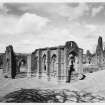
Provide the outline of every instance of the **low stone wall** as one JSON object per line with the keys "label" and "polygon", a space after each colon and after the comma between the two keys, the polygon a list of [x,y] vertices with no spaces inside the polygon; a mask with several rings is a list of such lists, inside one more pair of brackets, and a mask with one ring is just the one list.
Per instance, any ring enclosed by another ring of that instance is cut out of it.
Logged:
{"label": "low stone wall", "polygon": [[83,68],[83,73],[90,73],[95,72],[101,70],[105,70],[105,66],[103,65],[84,65]]}

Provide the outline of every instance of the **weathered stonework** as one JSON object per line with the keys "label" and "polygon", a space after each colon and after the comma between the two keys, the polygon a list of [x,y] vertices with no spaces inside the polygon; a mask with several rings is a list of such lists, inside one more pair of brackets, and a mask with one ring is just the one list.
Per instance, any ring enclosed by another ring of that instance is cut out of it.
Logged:
{"label": "weathered stonework", "polygon": [[38,66],[37,65],[38,68],[39,78],[41,78],[42,74],[41,66],[42,68],[41,61],[42,63],[41,56],[41,49],[39,49],[38,54],[38,64],[37,62]]}
{"label": "weathered stonework", "polygon": [[[38,77],[40,78],[44,76],[46,73],[47,78],[51,80],[54,79],[57,81],[60,80],[62,80],[66,82],[68,74],[68,70],[70,69],[69,59],[69,55],[72,54],[74,55],[74,60],[75,58],[79,59],[79,64],[77,65],[81,65],[77,67],[75,72],[80,73],[81,73],[80,71],[81,67],[80,66],[82,65],[82,61],[83,57],[82,58],[83,52],[83,50],[79,48],[75,42],[71,41],[69,42],[68,42],[63,46],[53,47],[47,48],[43,48],[37,49],[32,53],[32,62],[36,61],[33,58],[37,58],[37,59],[36,63],[32,63],[33,71],[36,71]],[[70,75],[72,75],[76,74],[74,73],[72,74]],[[37,65],[36,69],[35,66],[35,65]],[[75,63],[74,64],[75,66]],[[74,69],[75,71],[75,68]]]}
{"label": "weathered stonework", "polygon": [[98,42],[98,44],[96,50],[97,62],[98,65],[102,65],[103,63],[103,46],[102,37],[99,37]]}
{"label": "weathered stonework", "polygon": [[58,61],[57,63],[58,65],[57,64],[58,68],[57,72],[58,70],[57,75],[59,81],[61,78],[61,51],[60,47],[58,47],[57,52],[58,56],[57,54],[58,58],[57,62]]}
{"label": "weathered stonework", "polygon": [[27,58],[27,67],[28,65],[27,70],[27,77],[31,77],[31,55],[28,55]]}
{"label": "weathered stonework", "polygon": [[[22,71],[21,70],[21,66],[23,68],[24,66],[27,70],[28,67],[27,62],[27,54],[15,53],[13,49],[12,45],[10,45],[6,47],[6,50],[4,54],[2,54],[3,60],[3,65],[2,70],[3,68],[3,73],[4,77],[9,78],[9,77],[14,79],[16,76],[17,75],[21,72],[24,72]],[[28,71],[26,70],[25,70],[26,72]]]}
{"label": "weathered stonework", "polygon": [[47,62],[46,60],[47,64],[47,68],[46,66],[47,70],[48,80],[50,80],[50,49],[47,49],[47,60],[46,58]]}
{"label": "weathered stonework", "polygon": [[[15,76],[22,72],[26,72],[28,77],[30,77],[32,73],[33,75],[39,78],[43,78],[43,77],[49,80],[64,81],[66,82],[67,81],[77,80],[79,74],[83,74],[86,72],[93,72],[95,70],[104,69],[105,59],[105,49],[103,49],[103,46],[102,37],[99,37],[97,46],[96,51],[94,54],[91,54],[88,50],[86,54],[83,54],[83,49],[79,48],[77,44],[73,41],[69,41],[64,44],[66,45],[61,46],[45,48],[36,49],[32,54],[28,54],[14,53],[13,48],[11,45],[7,47],[5,53],[4,53],[0,55],[1,63],[1,67],[3,68],[3,72],[5,76],[13,78],[17,77]],[[22,68],[25,67],[24,71],[22,71]],[[3,61],[3,65],[2,63]],[[92,69],[93,71],[91,71]]]}
{"label": "weathered stonework", "polygon": [[100,70],[105,69],[105,48],[103,48],[103,43],[102,38],[103,37],[99,36],[97,45],[96,50],[93,54],[91,53],[90,53],[89,49],[85,55],[84,53],[83,63],[84,67],[83,68],[83,72],[92,72]]}
{"label": "weathered stonework", "polygon": [[4,75],[8,77],[15,78],[16,74],[16,58],[15,54],[13,50],[13,47],[10,45],[7,47],[6,48],[4,59],[4,64],[3,62],[4,66],[4,70],[3,68]]}

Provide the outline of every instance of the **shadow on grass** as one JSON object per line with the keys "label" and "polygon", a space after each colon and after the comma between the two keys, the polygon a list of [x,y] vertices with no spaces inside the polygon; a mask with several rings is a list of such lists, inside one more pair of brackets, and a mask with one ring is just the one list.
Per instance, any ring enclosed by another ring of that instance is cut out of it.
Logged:
{"label": "shadow on grass", "polygon": [[66,103],[64,102],[72,103],[70,102],[79,103],[88,103],[92,102],[90,103],[96,102],[105,101],[105,98],[100,96],[95,96],[90,93],[82,92],[83,93],[76,91],[72,91],[64,89],[60,90],[59,88],[59,90],[57,89],[53,90],[49,89],[23,89],[16,91],[12,92],[1,98],[0,97],[0,102],[9,103]]}

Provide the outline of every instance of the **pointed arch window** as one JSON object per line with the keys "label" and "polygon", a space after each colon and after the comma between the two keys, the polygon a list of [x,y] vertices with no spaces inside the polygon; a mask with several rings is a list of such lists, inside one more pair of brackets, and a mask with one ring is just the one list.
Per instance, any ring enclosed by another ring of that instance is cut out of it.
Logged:
{"label": "pointed arch window", "polygon": [[45,72],[46,70],[46,55],[44,53],[42,60],[43,64],[43,68]]}
{"label": "pointed arch window", "polygon": [[52,66],[52,72],[55,72],[55,66],[56,58],[57,58],[56,54],[53,54],[51,58]]}

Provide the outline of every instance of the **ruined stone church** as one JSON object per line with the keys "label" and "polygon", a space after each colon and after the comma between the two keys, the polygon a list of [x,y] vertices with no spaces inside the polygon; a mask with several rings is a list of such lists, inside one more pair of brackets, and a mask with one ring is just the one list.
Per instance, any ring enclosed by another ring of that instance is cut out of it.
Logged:
{"label": "ruined stone church", "polygon": [[96,47],[96,50],[93,54],[89,52],[91,51],[88,50],[88,53],[85,54],[85,60],[84,58],[85,63],[93,65],[91,64],[95,65],[102,66],[105,64],[105,49],[103,45],[103,41],[101,36],[99,36],[98,41],[98,43]]}
{"label": "ruined stone church", "polygon": [[[92,72],[105,68],[104,66],[105,62],[105,49],[103,48],[103,44],[102,37],[99,37],[98,42],[96,49],[96,53],[95,51],[93,54],[88,50],[86,54],[83,53],[83,49],[78,46],[74,41],[69,41],[64,44],[66,45],[51,47],[41,48],[37,49],[33,52],[31,54],[27,54],[15,53],[13,49],[13,46],[10,45],[6,47],[6,49],[5,53],[0,54],[0,66],[3,70],[3,74],[5,77],[9,77],[14,78],[19,74],[23,72],[29,74],[33,74],[38,78],[46,78],[49,80],[55,79],[57,81],[61,80],[66,82],[72,80],[77,80],[80,74],[84,74],[87,72]],[[21,68],[25,68],[24,70]]]}
{"label": "ruined stone church", "polygon": [[72,57],[71,59],[72,54],[74,57],[74,66],[75,70],[72,72],[75,76],[78,73],[82,72],[82,69],[83,49],[79,48],[77,44],[75,42],[71,41],[67,42],[66,42],[64,46],[59,46],[55,47],[45,48],[36,49],[32,54],[32,71],[35,71],[36,75],[40,77],[47,76],[48,76],[49,79],[54,78],[56,78],[58,80],[62,80],[66,81],[67,80],[68,72],[69,69],[71,64],[70,64],[71,62]]}

